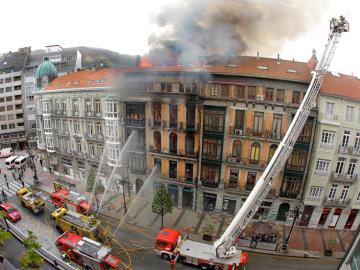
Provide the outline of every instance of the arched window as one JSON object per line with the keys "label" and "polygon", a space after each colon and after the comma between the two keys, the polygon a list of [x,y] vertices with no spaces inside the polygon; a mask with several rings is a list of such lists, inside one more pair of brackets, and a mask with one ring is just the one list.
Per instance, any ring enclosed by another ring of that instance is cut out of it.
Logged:
{"label": "arched window", "polygon": [[177,135],[174,133],[170,133],[170,137],[169,135],[170,141],[169,139],[170,143],[170,147],[169,152],[172,153],[176,154],[177,152]]}
{"label": "arched window", "polygon": [[195,143],[194,136],[190,134],[187,134],[186,137],[186,143],[185,145],[186,155],[194,155],[194,145]]}
{"label": "arched window", "polygon": [[271,159],[272,158],[276,151],[278,146],[276,145],[271,145],[269,149],[268,160],[269,163]]}
{"label": "arched window", "polygon": [[155,131],[154,134],[154,151],[160,152],[161,150],[161,133],[159,131]]}
{"label": "arched window", "polygon": [[232,154],[232,156],[234,159],[235,157],[238,163],[241,159],[241,155],[242,147],[241,141],[237,140],[236,139],[233,143]]}
{"label": "arched window", "polygon": [[257,164],[259,163],[260,153],[260,144],[256,142],[251,145],[250,159],[250,163],[253,164]]}

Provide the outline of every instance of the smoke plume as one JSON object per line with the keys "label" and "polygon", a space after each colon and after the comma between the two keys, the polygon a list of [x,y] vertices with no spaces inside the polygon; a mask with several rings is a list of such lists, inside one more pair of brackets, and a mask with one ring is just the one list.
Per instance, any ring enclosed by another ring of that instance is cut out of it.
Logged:
{"label": "smoke plume", "polygon": [[189,0],[184,0],[177,4],[166,7],[154,18],[155,22],[163,31],[159,34],[154,34],[149,37],[150,50],[149,55],[151,62],[158,65],[167,64],[184,64],[201,63],[209,57],[226,61],[239,55],[253,53],[260,50],[262,54],[269,54],[273,55],[281,50],[285,43],[298,37],[308,29],[321,18],[320,13],[324,11],[327,2],[323,0],[314,1],[310,0],[299,1],[295,0]]}

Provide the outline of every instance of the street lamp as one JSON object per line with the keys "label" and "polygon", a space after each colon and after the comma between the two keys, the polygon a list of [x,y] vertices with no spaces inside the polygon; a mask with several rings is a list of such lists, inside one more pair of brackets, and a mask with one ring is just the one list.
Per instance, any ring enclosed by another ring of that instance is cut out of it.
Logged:
{"label": "street lamp", "polygon": [[293,211],[294,211],[294,216],[292,225],[288,235],[282,246],[282,249],[285,253],[288,247],[288,243],[292,232],[296,221],[298,218],[300,214],[300,212],[298,208],[299,207],[295,207]]}
{"label": "street lamp", "polygon": [[120,191],[120,184],[122,187],[123,200],[124,206],[125,214],[127,213],[127,209],[125,195],[125,185],[127,182],[127,180],[122,176],[118,174],[117,173],[114,177],[116,188],[119,193]]}

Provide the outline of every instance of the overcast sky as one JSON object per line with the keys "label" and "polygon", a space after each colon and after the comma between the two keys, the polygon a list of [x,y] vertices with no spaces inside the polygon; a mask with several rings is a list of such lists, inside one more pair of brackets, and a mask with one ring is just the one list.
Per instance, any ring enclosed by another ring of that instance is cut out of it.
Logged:
{"label": "overcast sky", "polygon": [[[58,1],[40,0],[1,0],[1,33],[0,52],[14,51],[21,47],[30,46],[34,49],[40,49],[51,44],[58,44],[64,47],[79,46],[85,46],[107,48],[121,53],[134,54],[145,54],[148,50],[148,44],[147,40],[150,34],[158,30],[152,19],[164,5],[170,5],[179,0],[105,0],[101,1],[89,0],[62,0]],[[360,0],[329,0],[327,7],[322,10],[318,22],[312,25],[296,40],[288,41],[280,52],[280,57],[284,59],[293,59],[301,61],[307,61],[311,55],[312,48],[316,49],[319,58],[326,41],[329,25],[329,19],[334,16],[345,15],[350,23],[351,33],[344,34],[330,69],[339,72],[360,76],[360,57],[358,40],[360,40]],[[274,4],[282,4],[290,0],[256,0],[274,2]],[[276,57],[278,51],[274,51],[273,55],[264,55],[271,57]],[[276,31],[276,29],[269,29],[269,31]]]}

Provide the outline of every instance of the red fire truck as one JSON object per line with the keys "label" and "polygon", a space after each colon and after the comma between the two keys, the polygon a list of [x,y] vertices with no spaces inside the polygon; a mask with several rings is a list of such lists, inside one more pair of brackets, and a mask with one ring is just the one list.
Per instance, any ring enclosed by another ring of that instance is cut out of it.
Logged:
{"label": "red fire truck", "polygon": [[51,195],[51,200],[54,205],[58,207],[63,207],[77,212],[83,214],[87,214],[88,211],[90,206],[85,197],[73,191],[70,191],[66,189],[61,186],[55,186],[54,184],[55,190]]}
{"label": "red fire truck", "polygon": [[242,270],[248,259],[248,253],[238,250],[236,254],[229,258],[217,258],[213,251],[213,245],[190,240],[185,237],[182,237],[179,230],[168,228],[163,228],[158,234],[156,238],[155,249],[155,253],[167,260],[174,259],[177,261],[195,265],[200,267],[201,269],[228,270]]}
{"label": "red fire truck", "polygon": [[110,253],[111,249],[97,242],[85,237],[80,236],[76,234],[70,232],[66,232],[56,239],[56,245],[58,249],[62,254],[62,258],[66,261],[70,261],[74,262],[88,270],[103,270],[120,269],[120,259]]}

